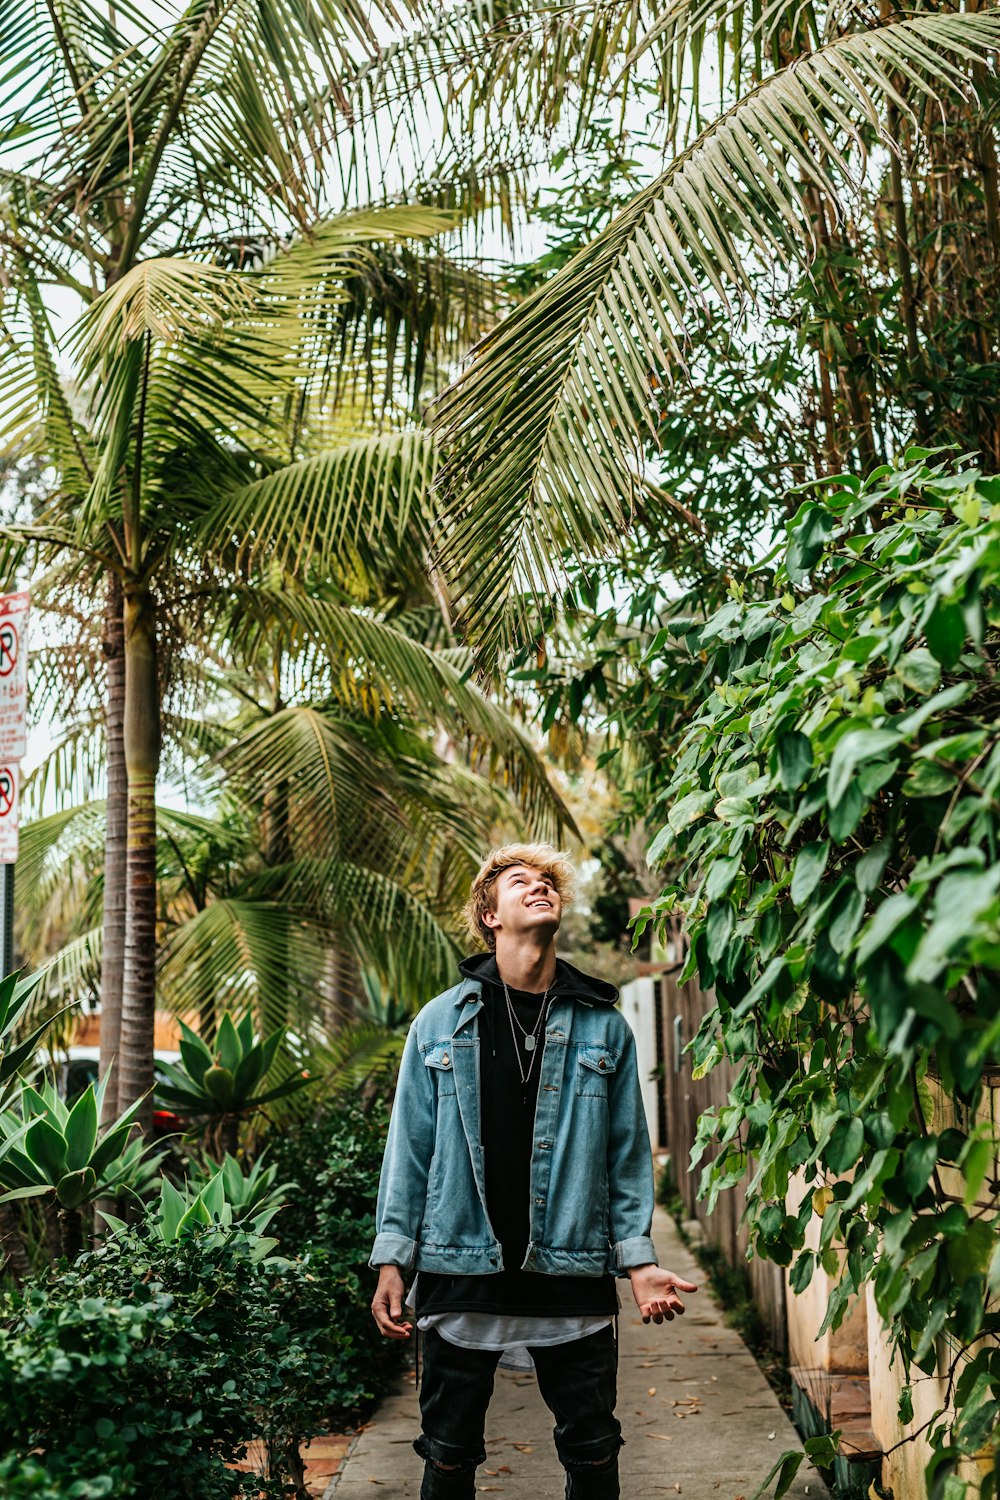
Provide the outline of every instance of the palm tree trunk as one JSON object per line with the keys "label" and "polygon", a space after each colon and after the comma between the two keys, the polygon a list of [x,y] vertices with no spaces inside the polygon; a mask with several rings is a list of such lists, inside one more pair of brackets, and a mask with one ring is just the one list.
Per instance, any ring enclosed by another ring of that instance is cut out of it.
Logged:
{"label": "palm tree trunk", "polygon": [[105,726],[107,779],[100,1029],[100,1079],[114,1066],[115,1070],[105,1098],[102,1123],[106,1124],[118,1116],[118,1057],[120,1049],[126,906],[126,863],[128,807],[128,788],[124,742],[125,681],[124,606],[121,580],[112,574],[108,584],[102,647],[106,662]]}
{"label": "palm tree trunk", "polygon": [[147,585],[125,590],[125,684],[124,743],[128,780],[127,907],[124,958],[119,1106],[125,1109],[144,1095],[148,1096],[138,1118],[141,1127],[148,1135],[152,1122],[152,1099],[155,1001],[156,911],[156,846],[155,795],[161,743],[159,687],[157,664],[155,606]]}

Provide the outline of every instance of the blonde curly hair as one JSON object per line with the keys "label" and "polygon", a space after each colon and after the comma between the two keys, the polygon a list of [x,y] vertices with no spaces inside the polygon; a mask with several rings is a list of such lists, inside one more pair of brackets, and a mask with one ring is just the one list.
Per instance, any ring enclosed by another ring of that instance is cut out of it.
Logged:
{"label": "blonde curly hair", "polygon": [[575,869],[568,857],[548,843],[515,843],[493,849],[483,862],[472,883],[469,898],[463,911],[470,935],[479,944],[493,950],[496,945],[495,932],[482,920],[486,910],[495,911],[495,882],[503,871],[518,865],[525,865],[537,870],[551,879],[565,909],[574,899]]}

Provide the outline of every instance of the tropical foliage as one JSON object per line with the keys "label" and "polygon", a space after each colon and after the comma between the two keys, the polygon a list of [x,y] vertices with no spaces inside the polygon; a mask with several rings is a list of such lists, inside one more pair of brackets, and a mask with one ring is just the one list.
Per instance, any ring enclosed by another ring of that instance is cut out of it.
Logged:
{"label": "tropical foliage", "polygon": [[[679,154],[488,336],[438,409],[448,507],[441,554],[469,628],[489,660],[512,638],[530,638],[536,618],[529,604],[559,592],[564,560],[616,549],[626,528],[648,519],[664,536],[665,565],[676,567],[703,506],[697,482],[685,507],[660,469],[657,441],[674,450],[689,380],[697,387],[691,415],[719,400],[715,374],[733,383],[737,426],[724,447],[760,445],[761,463],[779,472],[813,450],[825,470],[854,455],[864,469],[891,453],[915,411],[919,436],[967,434],[993,452],[997,225],[996,159],[989,113],[998,22],[994,11],[922,10],[915,14],[815,5],[766,8],[680,3],[662,13],[611,4],[581,15],[575,7],[512,28],[511,49],[538,43],[531,79],[539,99],[549,57],[569,68],[586,116],[611,97],[662,110],[662,138]],[[765,345],[762,394],[747,368],[770,313],[791,324],[792,337]],[[484,514],[503,541],[487,571],[468,560]],[[775,396],[784,386],[803,399],[805,422],[796,423]],[[704,119],[700,88],[719,93],[725,107],[715,120]],[[780,501],[781,483],[751,497],[751,508]],[[935,239],[945,222],[963,223],[960,243]],[[951,200],[933,196],[947,160]],[[790,432],[789,450],[775,452],[775,430]],[[704,437],[698,424],[688,449],[696,460]],[[494,86],[513,88],[512,71]]]}
{"label": "tropical foliage", "polygon": [[[756,1252],[789,1266],[792,1289],[806,1288],[818,1263],[836,1280],[823,1328],[836,1327],[867,1284],[909,1378],[936,1371],[940,1339],[947,1343],[947,1406],[933,1418],[929,1494],[965,1493],[957,1474],[962,1461],[997,1443],[997,1197],[995,1124],[983,1110],[985,1083],[1000,1060],[1000,870],[996,858],[1000,707],[995,678],[1000,572],[1000,482],[912,449],[903,462],[860,483],[844,475],[806,492],[777,557],[706,618],[679,617],[664,627],[649,653],[651,665],[681,658],[694,665],[699,686],[671,780],[658,801],[664,825],[649,854],[672,868],[672,882],[646,918],[683,910],[691,942],[688,970],[718,997],[692,1047],[697,1076],[727,1059],[738,1069],[727,1106],[702,1118],[698,1154],[716,1143],[702,1186],[709,1199],[747,1174],[751,1241]],[[803,1248],[808,1222],[823,1218],[818,1250]],[[913,1416],[909,1383],[899,1407],[902,1424]]]}
{"label": "tropical foliage", "polygon": [[82,1206],[131,1185],[142,1166],[142,1146],[130,1150],[138,1109],[135,1105],[103,1129],[100,1123],[105,1084],[89,1085],[70,1107],[49,1082],[37,1088],[24,1084],[14,1102],[16,1106],[0,1112],[0,1185],[4,1190],[0,1202],[14,1202],[33,1197],[48,1196],[58,1207],[65,1253],[71,1257],[83,1248]]}
{"label": "tropical foliage", "polygon": [[[14,1457],[14,1474],[36,1465],[51,1483],[67,1485],[66,1494],[138,1497],[154,1491],[164,1497],[260,1495],[302,1494],[299,1443],[322,1428],[340,1394],[350,1391],[351,1347],[332,1311],[341,1288],[335,1269],[317,1262],[260,1259],[243,1235],[218,1236],[209,1231],[167,1245],[133,1231],[115,1238],[108,1247],[2,1304],[0,1315],[0,1385],[5,1411],[4,1447]],[[266,1459],[245,1473],[226,1466],[246,1456],[250,1445],[260,1445]]]}
{"label": "tropical foliage", "polygon": [[262,1039],[254,1036],[254,1018],[248,1011],[236,1025],[228,1011],[223,1014],[211,1048],[181,1021],[180,1064],[162,1064],[162,1075],[157,1084],[157,1096],[184,1117],[206,1125],[220,1143],[220,1157],[227,1155],[221,1144],[224,1139],[235,1149],[239,1119],[261,1110],[267,1104],[290,1095],[309,1085],[309,1077],[301,1072],[269,1086],[265,1083],[286,1034],[279,1028]]}

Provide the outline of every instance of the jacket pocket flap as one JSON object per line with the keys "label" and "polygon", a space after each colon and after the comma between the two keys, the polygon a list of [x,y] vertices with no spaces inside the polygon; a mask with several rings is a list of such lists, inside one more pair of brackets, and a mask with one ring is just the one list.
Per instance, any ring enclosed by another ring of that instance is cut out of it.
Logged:
{"label": "jacket pocket flap", "polygon": [[617,1059],[615,1054],[606,1048],[595,1046],[580,1047],[579,1060],[581,1065],[601,1073],[612,1073],[616,1071]]}
{"label": "jacket pocket flap", "polygon": [[447,1044],[437,1044],[428,1049],[424,1056],[424,1066],[443,1070],[451,1070],[453,1066],[453,1059],[451,1046]]}

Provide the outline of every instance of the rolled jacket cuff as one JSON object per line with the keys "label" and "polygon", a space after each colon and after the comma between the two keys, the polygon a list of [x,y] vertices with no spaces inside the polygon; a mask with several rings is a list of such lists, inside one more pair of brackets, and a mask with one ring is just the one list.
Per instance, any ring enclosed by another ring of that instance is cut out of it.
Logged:
{"label": "rolled jacket cuff", "polygon": [[658,1259],[652,1239],[647,1236],[638,1236],[614,1243],[611,1249],[610,1268],[616,1275],[625,1276],[630,1269],[647,1264],[658,1264]]}
{"label": "rolled jacket cuff", "polygon": [[382,1265],[395,1265],[405,1270],[411,1269],[415,1263],[417,1252],[417,1241],[402,1235],[390,1232],[383,1232],[376,1235],[368,1264],[371,1268],[377,1268]]}

